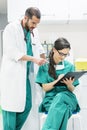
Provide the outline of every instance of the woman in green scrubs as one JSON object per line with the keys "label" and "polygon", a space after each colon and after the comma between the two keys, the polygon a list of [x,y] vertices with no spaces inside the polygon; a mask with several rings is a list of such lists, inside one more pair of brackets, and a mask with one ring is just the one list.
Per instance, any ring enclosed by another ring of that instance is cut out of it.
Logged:
{"label": "woman in green scrubs", "polygon": [[47,113],[47,117],[42,129],[43,130],[66,130],[67,128],[67,124],[68,120],[72,114],[80,111],[80,108],[78,102],[74,93],[73,92],[75,88],[79,83],[78,81],[73,81],[75,80],[71,77],[68,79],[66,79],[62,80],[62,82],[58,84],[56,84],[66,73],[71,71],[75,71],[75,70],[74,66],[70,63],[68,61],[64,60],[67,55],[68,57],[70,49],[70,45],[68,41],[64,38],[60,38],[56,40],[52,49],[50,52],[49,57],[49,63],[43,65],[39,67],[38,74],[37,72],[36,82],[41,85],[41,86],[45,92],[45,95],[41,104],[39,108],[39,112],[42,112]]}

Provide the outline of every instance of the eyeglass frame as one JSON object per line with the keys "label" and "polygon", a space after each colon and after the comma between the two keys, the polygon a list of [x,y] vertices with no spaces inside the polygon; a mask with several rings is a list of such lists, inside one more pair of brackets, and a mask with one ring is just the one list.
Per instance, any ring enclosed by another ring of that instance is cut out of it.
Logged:
{"label": "eyeglass frame", "polygon": [[70,55],[69,53],[67,54],[65,54],[61,52],[58,50],[57,50],[60,56],[62,56],[66,57]]}

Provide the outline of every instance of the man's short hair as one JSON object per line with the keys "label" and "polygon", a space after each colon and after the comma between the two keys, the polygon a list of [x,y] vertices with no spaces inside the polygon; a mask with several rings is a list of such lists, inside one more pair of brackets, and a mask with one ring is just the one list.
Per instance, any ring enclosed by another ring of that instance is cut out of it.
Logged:
{"label": "man's short hair", "polygon": [[39,20],[41,18],[41,14],[40,10],[36,7],[31,7],[27,9],[26,8],[25,15],[25,16],[30,17],[28,18],[32,19],[32,16],[36,16]]}

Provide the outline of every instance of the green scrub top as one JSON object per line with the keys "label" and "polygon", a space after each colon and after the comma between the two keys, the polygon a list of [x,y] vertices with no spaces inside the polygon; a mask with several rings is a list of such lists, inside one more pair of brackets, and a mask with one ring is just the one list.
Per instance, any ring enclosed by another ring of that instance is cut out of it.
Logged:
{"label": "green scrub top", "polygon": [[[29,30],[28,32],[25,28],[24,30],[24,33],[26,41],[27,51],[27,55],[33,56],[32,48],[31,41],[31,35]],[[27,79],[29,75],[29,69],[31,62],[29,60],[27,63]]]}
{"label": "green scrub top", "polygon": [[[46,92],[43,100],[39,108],[39,112],[48,112],[50,106],[53,100],[56,95],[57,94],[61,92],[68,92],[66,93],[71,95],[69,96],[75,96],[72,92],[68,90],[67,86],[65,84],[61,84],[58,86],[56,86],[51,90],[47,92]],[[40,65],[36,78],[36,83],[41,84],[39,85],[43,84],[53,82],[55,79],[50,76],[48,72],[48,65],[50,64],[45,64],[41,66]],[[58,76],[61,74],[67,74],[65,73],[75,71],[75,67],[69,62],[68,61],[64,61],[63,64],[64,64],[64,68],[62,69],[56,70],[57,77]],[[78,80],[76,81],[74,81],[73,85],[76,86],[80,83],[79,82]]]}
{"label": "green scrub top", "polygon": [[[31,61],[27,61],[26,70],[27,68],[26,77],[26,100],[25,111],[27,111],[27,107],[29,111],[30,111],[32,104],[32,100],[31,87],[29,76],[31,67],[30,69],[30,67]],[[24,38],[26,38],[26,42],[27,52],[26,51],[27,55],[32,56],[33,56],[32,48],[31,41],[31,36],[30,31],[28,31],[24,29],[24,32],[26,37]],[[24,113],[26,113],[25,116],[27,116],[27,112]]]}

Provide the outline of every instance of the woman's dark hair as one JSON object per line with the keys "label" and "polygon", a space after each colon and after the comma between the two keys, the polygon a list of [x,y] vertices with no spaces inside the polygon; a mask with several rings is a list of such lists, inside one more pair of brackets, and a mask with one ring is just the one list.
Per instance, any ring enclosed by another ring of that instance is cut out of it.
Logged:
{"label": "woman's dark hair", "polygon": [[[49,75],[55,79],[57,78],[55,67],[55,63],[53,57],[54,54],[53,49],[52,49],[49,54],[49,67],[48,71]],[[70,44],[65,38],[59,38],[54,42],[54,46],[53,47],[57,50],[61,50],[65,48],[67,48],[71,49]]]}
{"label": "woman's dark hair", "polygon": [[41,17],[41,13],[39,9],[35,7],[32,7],[28,8],[25,12],[25,16],[30,17],[28,18],[32,19],[32,16],[36,16],[39,20]]}

